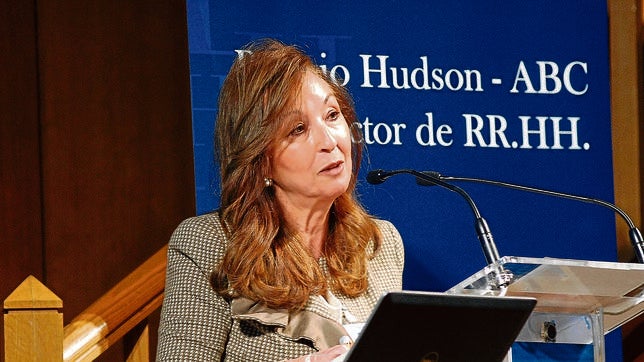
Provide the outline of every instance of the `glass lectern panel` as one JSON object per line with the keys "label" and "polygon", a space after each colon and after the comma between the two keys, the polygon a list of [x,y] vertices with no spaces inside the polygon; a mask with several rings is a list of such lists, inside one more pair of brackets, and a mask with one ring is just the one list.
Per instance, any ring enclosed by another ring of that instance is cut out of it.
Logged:
{"label": "glass lectern panel", "polygon": [[529,296],[537,299],[537,306],[516,340],[523,342],[593,344],[595,361],[604,361],[604,335],[638,316],[644,312],[644,264],[618,263],[549,258],[532,258],[507,256],[488,266],[447,291],[448,293],[505,296]]}

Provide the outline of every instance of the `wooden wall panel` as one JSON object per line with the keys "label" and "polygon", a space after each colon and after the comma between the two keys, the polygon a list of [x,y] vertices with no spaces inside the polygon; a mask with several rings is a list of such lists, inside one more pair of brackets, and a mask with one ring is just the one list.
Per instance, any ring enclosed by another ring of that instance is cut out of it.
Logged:
{"label": "wooden wall panel", "polygon": [[[43,276],[42,243],[39,144],[37,70],[36,57],[34,3],[27,1],[14,4],[0,2],[0,213],[0,301],[3,301],[30,273],[41,280]],[[4,355],[3,343],[4,339],[0,338],[0,356]],[[0,324],[0,336],[4,333],[2,324]]]}
{"label": "wooden wall panel", "polygon": [[[611,101],[615,203],[627,212],[632,218],[634,223],[641,228],[642,222],[643,203],[641,166],[642,162],[642,139],[641,114],[643,94],[642,81],[642,70],[644,70],[642,58],[642,0],[608,0],[609,19],[611,79]],[[644,334],[644,315],[626,324],[622,329],[624,361],[644,361],[644,352],[642,341]],[[617,216],[617,247],[619,260],[623,262],[636,262],[633,247],[628,236],[628,226]]]}
{"label": "wooden wall panel", "polygon": [[65,324],[79,313],[167,242],[173,229],[182,219],[195,213],[188,58],[185,1],[162,2],[156,1],[116,2],[111,0],[58,2],[42,0],[38,2],[38,27],[41,101],[43,194],[47,285],[64,300]]}
{"label": "wooden wall panel", "polygon": [[58,2],[39,0],[22,2],[1,2],[0,7],[0,191],[0,271],[0,296],[3,300],[28,274],[33,274],[63,299],[66,323],[164,244],[179,221],[195,213],[185,0],[160,3],[156,1],[114,2],[110,0]]}
{"label": "wooden wall panel", "polygon": [[[641,147],[640,134],[641,73],[642,65],[639,46],[639,25],[638,0],[609,0],[609,4],[611,81],[611,102],[615,199],[615,203],[626,211],[632,218],[636,225],[641,225],[642,216],[641,165],[640,152]],[[618,257],[620,261],[633,261],[635,257],[633,249],[628,236],[628,228],[622,219],[616,216],[618,248]]]}

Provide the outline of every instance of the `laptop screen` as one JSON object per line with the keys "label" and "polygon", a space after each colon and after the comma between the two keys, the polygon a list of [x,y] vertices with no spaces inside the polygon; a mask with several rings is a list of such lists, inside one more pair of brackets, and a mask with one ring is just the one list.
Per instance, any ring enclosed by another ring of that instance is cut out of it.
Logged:
{"label": "laptop screen", "polygon": [[460,295],[426,292],[401,291],[388,293],[382,296],[360,334],[343,361],[352,362],[365,361],[436,362],[459,361],[502,361],[536,304],[536,299],[531,298]]}

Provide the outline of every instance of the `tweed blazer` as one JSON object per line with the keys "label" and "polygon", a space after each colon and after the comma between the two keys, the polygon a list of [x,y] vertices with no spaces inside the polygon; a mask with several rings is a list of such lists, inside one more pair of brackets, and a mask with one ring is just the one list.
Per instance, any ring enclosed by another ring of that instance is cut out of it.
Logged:
{"label": "tweed blazer", "polygon": [[[157,361],[281,361],[294,358],[337,345],[340,337],[348,334],[327,303],[321,298],[311,297],[302,311],[291,313],[285,310],[276,310],[244,298],[238,298],[228,301],[214,292],[208,280],[214,268],[222,259],[228,243],[217,212],[186,219],[177,227],[169,242],[165,293],[161,314],[157,355]],[[396,228],[389,221],[375,220],[383,235],[383,243],[378,253],[368,264],[368,290],[360,296],[352,298],[336,293],[343,306],[360,321],[365,322],[382,293],[401,289],[404,255],[402,240]]]}

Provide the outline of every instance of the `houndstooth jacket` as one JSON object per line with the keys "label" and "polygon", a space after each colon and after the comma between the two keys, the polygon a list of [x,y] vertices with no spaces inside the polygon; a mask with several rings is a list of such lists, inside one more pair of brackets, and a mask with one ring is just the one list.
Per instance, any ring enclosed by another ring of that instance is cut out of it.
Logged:
{"label": "houndstooth jacket", "polygon": [[[211,213],[185,220],[177,227],[169,242],[165,293],[161,314],[157,355],[157,361],[283,361],[337,345],[340,337],[347,334],[342,325],[334,320],[333,313],[321,298],[310,298],[304,310],[291,314],[284,310],[273,310],[245,298],[237,298],[229,302],[214,292],[209,283],[210,274],[223,257],[227,242],[218,214]],[[375,220],[383,235],[382,246],[377,255],[368,264],[368,290],[359,297],[351,298],[335,293],[338,300],[360,321],[365,322],[379,298],[385,291],[401,290],[404,255],[402,240],[396,228],[389,221]]]}

